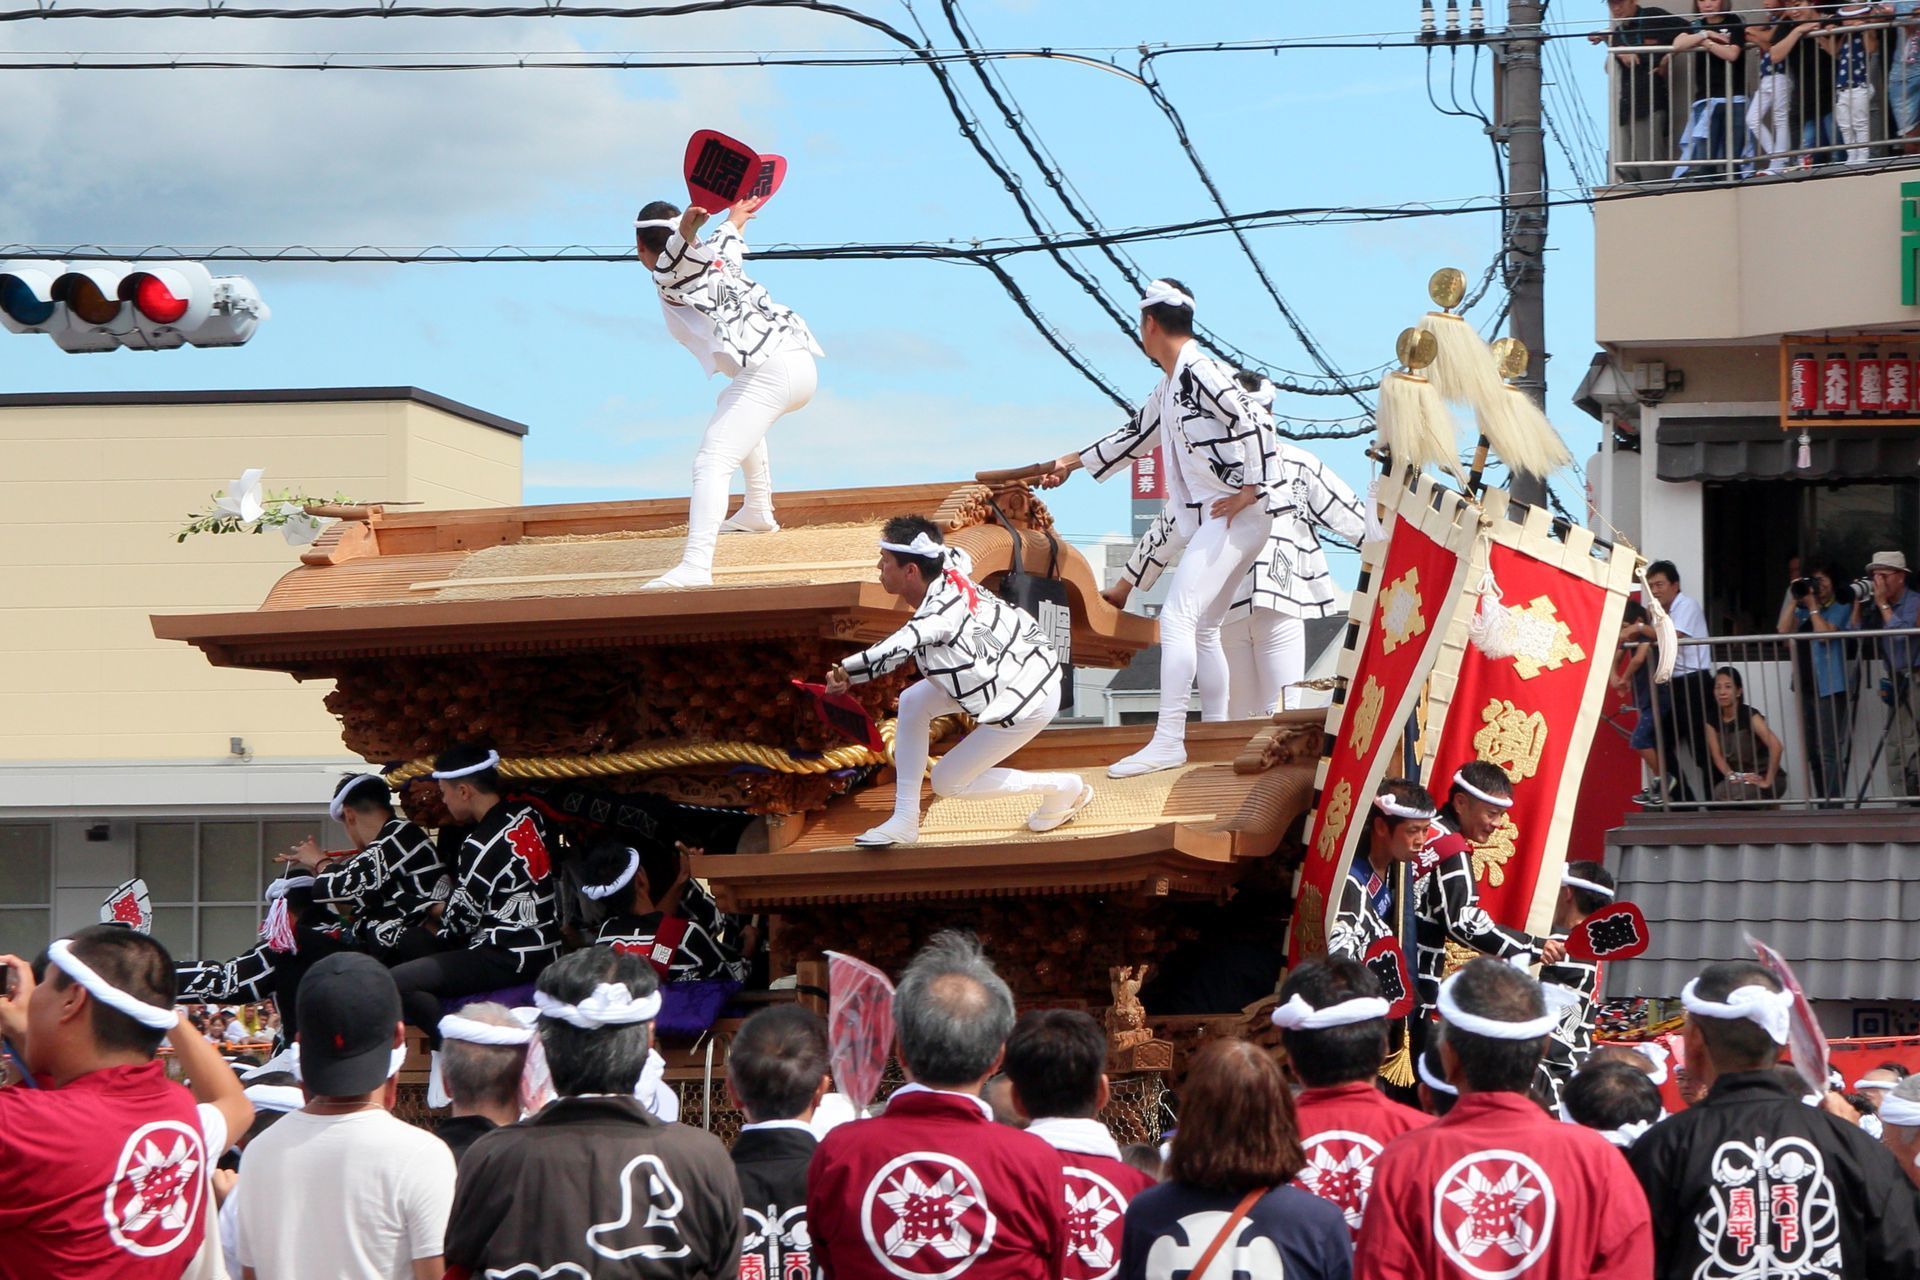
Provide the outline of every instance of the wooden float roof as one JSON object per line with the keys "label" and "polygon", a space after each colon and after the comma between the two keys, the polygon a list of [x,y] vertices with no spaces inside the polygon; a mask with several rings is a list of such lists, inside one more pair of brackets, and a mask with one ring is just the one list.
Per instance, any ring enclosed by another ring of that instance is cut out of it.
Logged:
{"label": "wooden float roof", "polygon": [[788,823],[798,828],[777,851],[695,857],[692,872],[707,882],[724,908],[735,913],[836,903],[1098,893],[1157,897],[1221,895],[1241,877],[1249,861],[1273,854],[1311,803],[1323,711],[1282,712],[1271,722],[1189,724],[1185,767],[1121,781],[1105,777],[1105,766],[1144,745],[1152,726],[1048,729],[1007,761],[1013,767],[1077,773],[1096,788],[1096,800],[1074,822],[1047,834],[1033,834],[1023,824],[1037,802],[1030,797],[983,800],[935,797],[924,813],[919,844],[906,849],[864,850],[853,847],[852,837],[884,820],[893,807],[891,786],[870,787]]}
{"label": "wooden float roof", "polygon": [[[719,642],[807,635],[870,643],[899,626],[904,607],[880,587],[874,569],[876,524],[895,513],[924,513],[950,527],[949,539],[973,556],[975,578],[985,580],[1011,567],[1015,536],[999,523],[981,523],[990,490],[981,484],[942,484],[787,493],[775,500],[783,530],[769,535],[722,535],[712,588],[642,593],[641,585],[677,561],[687,512],[684,499],[420,512],[376,510],[332,525],[255,610],[152,617],[155,636],[194,644],[215,664],[319,675],[336,662],[408,654],[558,651],[628,644]],[[1061,539],[1057,572],[1072,598],[1074,661],[1081,666],[1121,666],[1156,639],[1153,622],[1108,606],[1086,558]],[[1053,556],[1044,510],[1024,489],[994,491],[1020,533],[1023,565],[1044,574]]]}

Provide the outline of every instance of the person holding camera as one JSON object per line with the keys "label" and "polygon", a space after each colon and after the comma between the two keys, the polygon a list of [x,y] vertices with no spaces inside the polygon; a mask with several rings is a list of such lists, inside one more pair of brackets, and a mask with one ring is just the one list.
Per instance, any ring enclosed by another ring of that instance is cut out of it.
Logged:
{"label": "person holding camera", "polygon": [[[1896,793],[1910,799],[1920,798],[1920,678],[1916,678],[1916,668],[1920,668],[1920,638],[1894,637],[1881,640],[1882,656],[1888,668],[1888,682],[1883,692],[1889,706],[1886,753],[1890,782]],[[1863,610],[1862,625],[1887,630],[1920,629],[1920,595],[1911,586],[1906,557],[1902,551],[1878,552],[1867,567],[1872,585],[1871,607]]]}
{"label": "person holding camera", "polygon": [[[1800,699],[1803,743],[1810,770],[1812,795],[1824,801],[1836,801],[1845,794],[1844,744],[1851,738],[1852,721],[1845,641],[1834,639],[1809,641],[1795,648],[1795,680]],[[1827,635],[1860,629],[1860,603],[1849,591],[1847,600],[1840,597],[1844,588],[1838,567],[1827,563],[1808,577],[1793,578],[1776,628],[1780,635],[1815,632]]]}

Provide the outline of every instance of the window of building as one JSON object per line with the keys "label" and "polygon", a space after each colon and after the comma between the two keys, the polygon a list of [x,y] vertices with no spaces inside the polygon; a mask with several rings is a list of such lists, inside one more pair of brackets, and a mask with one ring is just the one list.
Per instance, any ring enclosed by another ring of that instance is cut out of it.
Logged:
{"label": "window of building", "polygon": [[32,957],[45,947],[51,932],[52,904],[52,828],[50,824],[0,824],[0,953]]}
{"label": "window of building", "polygon": [[1690,577],[1682,584],[1690,593],[1698,590],[1714,636],[1772,634],[1787,590],[1789,559],[1799,556],[1803,575],[1825,561],[1834,561],[1845,579],[1858,578],[1874,552],[1898,548],[1911,554],[1920,541],[1920,485],[1912,481],[1817,483],[1789,480],[1748,480],[1704,485],[1704,566],[1698,585]]}
{"label": "window of building", "polygon": [[220,820],[216,821],[145,821],[135,826],[135,873],[147,881],[154,909],[154,934],[176,957],[229,957],[255,944],[264,911],[262,896],[266,886],[281,873],[275,857],[317,829],[313,821]]}

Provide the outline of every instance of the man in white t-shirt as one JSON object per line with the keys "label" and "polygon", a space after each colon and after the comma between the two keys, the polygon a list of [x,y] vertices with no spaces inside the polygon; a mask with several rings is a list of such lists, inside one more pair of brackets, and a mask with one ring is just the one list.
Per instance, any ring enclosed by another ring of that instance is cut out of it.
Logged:
{"label": "man in white t-shirt", "polygon": [[455,1178],[455,1162],[444,1142],[390,1114],[396,1091],[393,1078],[404,1056],[404,1027],[398,991],[386,968],[364,954],[345,952],[327,956],[307,971],[298,993],[298,1065],[309,1100],[250,1143],[239,1185],[237,1249],[245,1280],[299,1280],[320,1276],[375,1280],[438,1280],[446,1271],[442,1255]]}
{"label": "man in white t-shirt", "polygon": [[[1706,791],[1710,791],[1713,778],[1705,733],[1712,714],[1712,656],[1708,645],[1683,643],[1677,648],[1671,685],[1672,722],[1661,726],[1667,766],[1676,783],[1672,799],[1688,802],[1694,797],[1676,747],[1684,743],[1700,771]],[[1672,561],[1662,560],[1651,562],[1646,573],[1647,586],[1670,618],[1678,638],[1705,639],[1709,633],[1705,614],[1698,601],[1680,590],[1680,573]]]}

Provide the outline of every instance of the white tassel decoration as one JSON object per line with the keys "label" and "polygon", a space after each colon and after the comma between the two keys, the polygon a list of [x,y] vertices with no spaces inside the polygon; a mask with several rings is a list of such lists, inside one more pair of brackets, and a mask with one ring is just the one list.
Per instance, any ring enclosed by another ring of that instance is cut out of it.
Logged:
{"label": "white tassel decoration", "polygon": [[1479,585],[1480,600],[1477,610],[1468,623],[1469,641],[1489,659],[1498,660],[1510,657],[1519,652],[1518,629],[1512,614],[1503,604],[1503,597],[1493,576],[1490,570],[1484,572]]}
{"label": "white tassel decoration", "polygon": [[1507,388],[1492,350],[1470,323],[1458,316],[1443,312],[1429,312],[1420,320],[1420,327],[1434,335],[1438,354],[1426,372],[1440,395],[1450,402],[1465,405],[1483,415],[1499,406]]}
{"label": "white tassel decoration", "polygon": [[1410,467],[1420,472],[1429,466],[1439,466],[1466,483],[1455,452],[1455,425],[1452,417],[1434,384],[1419,374],[1392,372],[1383,379],[1376,419],[1376,427],[1396,469]]}
{"label": "white tassel decoration", "polygon": [[1365,540],[1369,542],[1377,542],[1386,539],[1386,531],[1379,515],[1378,492],[1381,477],[1375,476],[1369,484],[1366,500],[1364,504]]}
{"label": "white tassel decoration", "polygon": [[1478,414],[1479,425],[1492,453],[1507,465],[1510,472],[1543,478],[1573,463],[1572,455],[1545,415],[1522,388],[1507,384],[1491,410],[1481,409]]}
{"label": "white tassel decoration", "polygon": [[1653,684],[1664,685],[1671,681],[1676,660],[1678,635],[1669,615],[1654,595],[1647,581],[1644,568],[1636,574],[1642,587],[1644,604],[1657,637],[1656,669],[1653,676]]}

